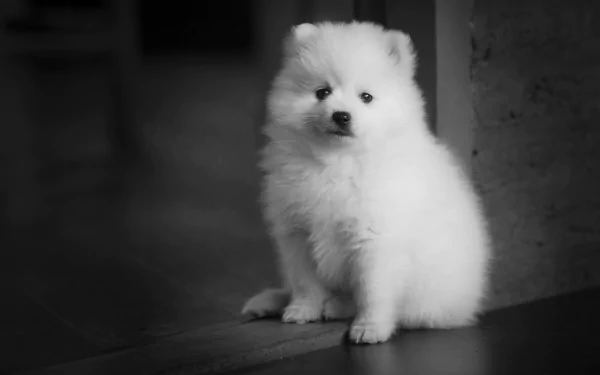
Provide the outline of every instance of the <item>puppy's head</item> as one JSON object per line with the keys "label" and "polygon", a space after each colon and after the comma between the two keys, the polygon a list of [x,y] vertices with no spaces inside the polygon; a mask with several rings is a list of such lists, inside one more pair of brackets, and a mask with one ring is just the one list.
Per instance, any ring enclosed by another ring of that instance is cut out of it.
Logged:
{"label": "puppy's head", "polygon": [[283,127],[308,138],[329,142],[343,142],[350,143],[387,136],[390,132],[414,125],[416,119],[423,123],[423,105],[420,91],[414,82],[416,59],[410,37],[399,31],[388,31],[375,24],[354,22],[345,24],[328,23],[314,24],[302,24],[294,27],[284,43],[283,67],[274,81],[269,97],[268,104],[272,127]]}

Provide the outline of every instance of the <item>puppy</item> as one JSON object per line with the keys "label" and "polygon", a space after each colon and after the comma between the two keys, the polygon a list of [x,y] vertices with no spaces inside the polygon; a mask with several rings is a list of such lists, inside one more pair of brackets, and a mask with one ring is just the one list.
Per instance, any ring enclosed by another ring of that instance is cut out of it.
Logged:
{"label": "puppy", "polygon": [[304,24],[295,27],[285,41],[282,68],[274,80],[268,99],[268,119],[264,129],[268,142],[262,153],[264,215],[276,248],[284,284],[281,289],[269,289],[250,299],[241,312],[258,317],[281,315],[284,323],[303,323],[326,319],[352,318],[349,339],[357,343],[374,343],[387,341],[398,327],[446,329],[474,324],[486,290],[490,245],[485,218],[472,186],[454,157],[428,130],[422,94],[415,81],[416,58],[410,38],[400,31],[386,30],[374,23],[353,22]]}

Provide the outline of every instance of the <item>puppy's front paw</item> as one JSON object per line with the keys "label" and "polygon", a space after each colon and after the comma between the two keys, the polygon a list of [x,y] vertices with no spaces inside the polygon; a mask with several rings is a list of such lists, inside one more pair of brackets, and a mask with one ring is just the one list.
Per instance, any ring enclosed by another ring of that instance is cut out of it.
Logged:
{"label": "puppy's front paw", "polygon": [[335,296],[327,300],[324,305],[323,317],[327,320],[342,320],[350,318],[355,315],[355,308],[352,300]]}
{"label": "puppy's front paw", "polygon": [[354,343],[361,344],[372,344],[384,342],[390,338],[394,332],[395,325],[385,322],[380,322],[358,318],[351,325],[349,333],[349,340]]}
{"label": "puppy's front paw", "polygon": [[301,299],[297,300],[294,300],[290,305],[286,307],[283,314],[282,321],[286,323],[294,323],[301,324],[320,320],[323,308],[321,304],[311,300],[305,299]]}

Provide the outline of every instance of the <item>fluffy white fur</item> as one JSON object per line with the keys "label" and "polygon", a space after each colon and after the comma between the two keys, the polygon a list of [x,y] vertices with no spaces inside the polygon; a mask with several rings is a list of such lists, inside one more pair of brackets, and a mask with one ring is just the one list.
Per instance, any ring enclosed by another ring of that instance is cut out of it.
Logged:
{"label": "fluffy white fur", "polygon": [[[284,322],[304,323],[321,319],[353,318],[348,337],[356,343],[373,343],[387,341],[397,328],[452,328],[474,324],[486,289],[487,267],[490,250],[486,226],[478,200],[468,180],[450,152],[431,135],[427,128],[422,95],[414,80],[416,59],[410,38],[402,32],[386,30],[375,24],[354,22],[345,24],[326,23],[301,25],[294,28],[286,40],[283,67],[274,81],[268,100],[269,118],[264,130],[269,140],[263,154],[265,216],[278,252],[284,284],[284,288],[267,290],[246,302],[243,313],[256,316],[281,315]],[[334,111],[347,111],[352,115],[351,136],[344,137],[328,133],[334,126],[331,116]],[[315,91],[328,86],[332,93],[322,101],[316,98]],[[373,96],[371,103],[362,102],[360,95],[365,92]]]}

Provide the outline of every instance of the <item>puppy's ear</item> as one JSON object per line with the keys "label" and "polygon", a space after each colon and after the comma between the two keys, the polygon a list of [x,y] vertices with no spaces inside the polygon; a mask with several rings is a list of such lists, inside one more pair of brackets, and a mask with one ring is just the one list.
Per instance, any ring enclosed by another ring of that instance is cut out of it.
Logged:
{"label": "puppy's ear", "polygon": [[292,29],[292,33],[296,40],[300,42],[307,40],[309,38],[316,33],[318,27],[313,24],[309,23],[304,23],[294,26]]}
{"label": "puppy's ear", "polygon": [[284,42],[284,49],[287,55],[294,55],[298,50],[303,45],[317,32],[317,26],[313,24],[309,23],[304,23],[292,27],[291,31],[286,38]]}
{"label": "puppy's ear", "polygon": [[388,33],[390,51],[389,51],[390,55],[398,66],[407,74],[411,77],[415,75],[417,59],[412,41],[409,35],[400,31],[390,30]]}

